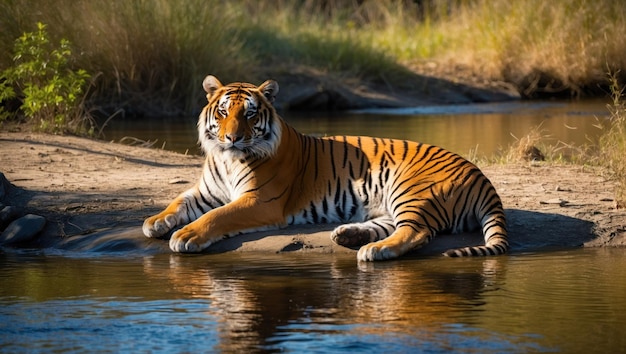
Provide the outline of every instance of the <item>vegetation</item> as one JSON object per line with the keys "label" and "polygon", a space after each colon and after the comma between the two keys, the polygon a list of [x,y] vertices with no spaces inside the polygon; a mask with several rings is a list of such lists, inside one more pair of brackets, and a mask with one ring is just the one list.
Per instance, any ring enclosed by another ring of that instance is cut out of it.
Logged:
{"label": "vegetation", "polygon": [[620,84],[617,73],[610,73],[608,81],[610,82],[610,92],[613,99],[612,103],[606,106],[611,115],[607,121],[598,121],[597,127],[603,130],[598,141],[582,146],[575,146],[558,141],[554,143],[547,131],[543,130],[540,126],[530,130],[524,137],[516,138],[515,142],[491,157],[479,157],[475,151],[470,151],[470,158],[479,164],[492,163],[502,164],[515,163],[522,161],[527,161],[533,164],[543,161],[550,163],[571,163],[593,167],[601,167],[603,172],[608,172],[607,177],[616,182],[616,208],[626,208],[626,105],[623,100],[626,88]]}
{"label": "vegetation", "polygon": [[617,206],[621,208],[626,208],[626,116],[626,106],[623,101],[624,91],[624,87],[620,86],[616,76],[612,74],[610,79],[612,83],[611,88],[613,96],[613,104],[608,107],[609,111],[611,112],[610,125],[606,128],[607,130],[602,136],[600,140],[600,150],[603,163],[613,175],[617,182],[616,195]]}
{"label": "vegetation", "polygon": [[[39,129],[43,131],[57,133],[83,133],[87,116],[83,109],[82,100],[86,83],[90,76],[83,70],[72,71],[68,66],[68,61],[71,55],[68,40],[61,40],[57,48],[50,43],[44,24],[38,23],[36,32],[25,33],[15,41],[13,57],[14,64],[3,71],[0,77],[0,100],[5,101],[21,98],[21,110],[26,117],[37,122]],[[10,116],[12,112],[7,111],[0,105],[0,121]]]}
{"label": "vegetation", "polygon": [[407,70],[447,71],[453,74],[461,67],[465,75],[514,83],[526,97],[537,97],[545,94],[571,96],[598,92],[598,85],[606,86],[604,74],[607,68],[614,71],[626,68],[626,36],[626,7],[614,0],[585,1],[581,0],[542,1],[476,0],[403,0],[326,1],[304,0],[254,1],[186,0],[173,2],[166,0],[94,0],[14,0],[0,3],[0,71],[13,66],[9,45],[17,38],[36,29],[37,22],[45,23],[52,40],[68,39],[72,44],[70,61],[74,67],[83,68],[97,77],[88,103],[109,115],[122,107],[130,115],[177,115],[196,111],[204,97],[199,84],[206,73],[216,74],[225,81],[238,80],[257,82],[304,68],[329,76],[397,84],[406,76]]}

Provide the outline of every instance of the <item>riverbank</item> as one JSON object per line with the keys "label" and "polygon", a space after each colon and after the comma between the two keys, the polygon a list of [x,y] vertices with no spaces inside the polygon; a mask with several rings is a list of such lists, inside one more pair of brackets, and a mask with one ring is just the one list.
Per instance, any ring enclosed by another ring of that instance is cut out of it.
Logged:
{"label": "riverbank", "polygon": [[402,108],[429,105],[439,105],[513,101],[520,100],[521,96],[514,85],[500,80],[488,80],[476,76],[461,66],[448,68],[433,62],[416,65],[404,74],[401,81],[384,85],[353,78],[329,75],[319,70],[305,67],[294,67],[287,71],[270,74],[268,78],[276,80],[280,86],[280,93],[276,99],[275,106],[280,110],[311,111],[328,111],[382,108]]}
{"label": "riverbank", "polygon": [[[35,240],[18,246],[74,252],[128,252],[142,254],[169,252],[167,241],[146,239],[141,232],[142,219],[161,210],[178,194],[194,184],[201,171],[202,157],[68,136],[60,136],[31,133],[0,133],[0,170],[11,184],[2,202],[20,207],[25,212],[44,216],[47,221],[45,228]],[[626,211],[614,208],[613,183],[591,169],[582,166],[520,163],[512,165],[494,165],[481,167],[500,193],[506,209],[513,252],[520,252],[577,247],[626,246]],[[308,226],[240,236],[215,244],[210,251],[352,253],[356,251],[333,245],[328,236],[332,226]],[[435,254],[450,247],[481,243],[479,234],[437,236],[434,242],[416,253],[426,255]]]}

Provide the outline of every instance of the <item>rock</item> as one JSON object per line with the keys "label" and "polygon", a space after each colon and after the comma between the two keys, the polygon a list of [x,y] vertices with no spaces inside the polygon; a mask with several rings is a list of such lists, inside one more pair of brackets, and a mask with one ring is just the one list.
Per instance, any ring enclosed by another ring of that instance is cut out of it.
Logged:
{"label": "rock", "polygon": [[19,208],[14,206],[4,206],[0,211],[0,231],[4,230],[9,224],[20,216],[21,216],[22,212],[23,211]]}
{"label": "rock", "polygon": [[184,179],[179,177],[176,177],[168,181],[169,184],[185,184],[190,182]]}
{"label": "rock", "polygon": [[6,195],[8,194],[8,190],[10,185],[10,183],[6,178],[3,173],[0,172],[0,200],[3,200]]}
{"label": "rock", "polygon": [[0,245],[5,245],[29,241],[33,239],[43,228],[46,222],[45,218],[41,216],[32,214],[28,214],[13,221],[4,231],[0,236]]}
{"label": "rock", "polygon": [[545,161],[545,157],[543,154],[537,147],[533,146],[527,146],[522,153],[522,159],[526,161]]}
{"label": "rock", "polygon": [[540,204],[556,204],[562,207],[566,206],[571,203],[569,201],[558,198],[552,198],[554,199],[544,200],[540,201]]}

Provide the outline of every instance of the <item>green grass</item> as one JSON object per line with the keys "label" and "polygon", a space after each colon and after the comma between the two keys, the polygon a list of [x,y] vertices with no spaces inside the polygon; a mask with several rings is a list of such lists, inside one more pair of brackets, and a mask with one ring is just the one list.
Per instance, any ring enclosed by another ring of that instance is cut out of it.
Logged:
{"label": "green grass", "polygon": [[22,33],[35,30],[37,22],[46,23],[53,40],[68,39],[73,45],[73,64],[93,74],[95,79],[89,103],[110,114],[122,106],[129,114],[150,115],[175,115],[193,112],[204,101],[200,83],[205,74],[215,74],[225,82],[241,80],[255,82],[302,67],[310,68],[325,75],[394,84],[406,76],[407,68],[434,62],[445,68],[462,66],[477,76],[514,83],[528,98],[546,93],[572,95],[598,92],[598,84],[606,86],[604,73],[608,70],[626,72],[626,22],[626,9],[619,1],[605,0],[594,1],[564,0],[547,2],[538,0],[519,1],[491,0],[421,1],[421,7],[412,2],[386,0],[357,2],[300,0],[256,1],[184,0],[180,1],[102,0],[87,1],[63,0],[14,0],[0,3],[0,70],[12,65],[11,45]]}

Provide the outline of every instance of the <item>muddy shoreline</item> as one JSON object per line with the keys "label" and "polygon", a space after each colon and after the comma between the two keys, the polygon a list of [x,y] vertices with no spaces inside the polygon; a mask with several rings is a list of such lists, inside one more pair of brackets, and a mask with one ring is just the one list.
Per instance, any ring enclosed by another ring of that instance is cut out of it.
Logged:
{"label": "muddy shoreline", "polygon": [[[140,232],[143,219],[161,210],[179,193],[190,187],[199,178],[203,157],[74,137],[29,133],[0,133],[0,170],[12,185],[6,189],[2,204],[18,206],[26,212],[44,216],[47,221],[45,228],[33,241],[4,248],[21,248],[52,249],[73,252],[127,252],[145,254],[170,252],[166,240],[149,240]],[[626,211],[614,208],[613,184],[598,171],[583,166],[520,163],[512,165],[480,166],[501,194],[507,214],[512,252],[523,252],[580,247],[626,246]],[[215,244],[207,252],[289,252],[356,253],[350,249],[333,244],[328,237],[334,225],[314,225],[239,236]],[[433,242],[415,254],[432,255],[451,247],[477,244],[481,242],[480,234],[440,235]]]}

